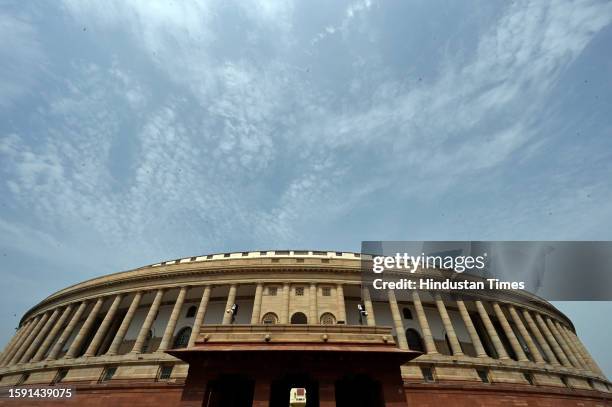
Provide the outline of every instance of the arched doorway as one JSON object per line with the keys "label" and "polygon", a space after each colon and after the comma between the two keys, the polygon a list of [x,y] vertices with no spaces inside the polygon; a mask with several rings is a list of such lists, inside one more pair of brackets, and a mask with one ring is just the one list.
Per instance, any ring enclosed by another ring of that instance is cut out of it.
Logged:
{"label": "arched doorway", "polygon": [[337,407],[384,407],[385,405],[381,383],[372,379],[368,375],[359,374],[355,375],[348,375],[335,382],[335,398]]}
{"label": "arched doorway", "polygon": [[420,334],[414,329],[410,328],[406,330],[406,337],[409,349],[412,350],[421,352],[425,352],[425,351],[422,340]]}
{"label": "arched doorway", "polygon": [[293,314],[291,318],[291,324],[307,324],[307,318],[305,314],[301,312],[297,312]]}
{"label": "arched doorway", "polygon": [[254,388],[254,380],[242,375],[221,375],[216,379],[209,381],[206,390],[204,398],[203,407],[240,407],[251,406],[253,402]]}

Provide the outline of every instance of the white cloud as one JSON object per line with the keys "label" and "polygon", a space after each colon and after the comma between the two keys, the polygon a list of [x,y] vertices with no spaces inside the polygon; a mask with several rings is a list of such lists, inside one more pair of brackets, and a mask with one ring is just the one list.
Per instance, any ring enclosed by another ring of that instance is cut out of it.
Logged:
{"label": "white cloud", "polygon": [[[134,246],[142,253],[179,252],[199,238],[205,244],[223,246],[229,237],[246,236],[253,240],[283,243],[299,240],[301,230],[310,229],[312,219],[332,221],[409,176],[416,188],[400,189],[398,197],[404,198],[423,184],[434,197],[451,187],[457,179],[485,173],[512,161],[518,152],[533,152],[544,145],[538,120],[561,73],[577,58],[597,32],[610,22],[610,5],[586,1],[573,7],[567,3],[516,3],[483,31],[471,59],[445,61],[438,74],[415,86],[405,86],[403,78],[386,77],[368,102],[334,106],[334,89],[318,88],[319,83],[280,55],[263,61],[245,57],[216,61],[213,44],[219,34],[212,31],[217,3],[169,3],[111,2],[102,6],[97,3],[67,2],[72,17],[93,30],[125,30],[169,79],[182,87],[154,101],[151,83],[115,60],[109,68],[78,63],[65,93],[53,98],[44,112],[50,124],[46,140],[35,147],[28,142],[28,134],[16,133],[0,138],[0,153],[9,166],[5,182],[14,199],[24,202],[51,231],[53,221],[71,233],[84,227],[115,250]],[[293,6],[264,4],[245,11],[254,21],[291,31]],[[388,158],[355,177],[361,159],[383,148]],[[373,5],[364,1],[346,9],[340,28]],[[125,130],[126,117],[134,119]],[[125,161],[118,171],[118,161]]]}
{"label": "white cloud", "polygon": [[0,52],[0,108],[6,109],[19,99],[29,94],[38,81],[40,74],[46,63],[45,55],[40,44],[36,30],[27,20],[14,17],[8,14],[0,14]]}
{"label": "white cloud", "polygon": [[311,42],[312,45],[315,45],[329,36],[337,33],[338,32],[345,33],[354,18],[370,9],[373,5],[372,0],[361,0],[349,4],[344,11],[344,14],[341,22],[336,25],[329,25],[321,32],[317,34]]}

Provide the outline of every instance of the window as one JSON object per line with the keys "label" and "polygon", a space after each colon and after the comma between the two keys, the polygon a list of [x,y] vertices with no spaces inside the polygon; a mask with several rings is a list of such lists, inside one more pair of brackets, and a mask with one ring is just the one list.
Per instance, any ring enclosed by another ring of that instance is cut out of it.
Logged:
{"label": "window", "polygon": [[267,290],[268,295],[272,296],[276,296],[277,295],[278,287],[268,287]]}
{"label": "window", "polygon": [[242,252],[242,256],[244,257],[249,255],[249,252]]}
{"label": "window", "polygon": [[295,290],[295,295],[298,296],[304,296],[304,287],[296,287]]}
{"label": "window", "polygon": [[230,255],[229,253],[224,253],[226,254],[222,254],[224,255],[222,256],[226,258],[231,256]]}
{"label": "window", "polygon": [[433,382],[435,381],[433,373],[433,369],[430,367],[421,367],[421,371],[424,379],[426,382]]}
{"label": "window", "polygon": [[323,287],[322,290],[322,296],[331,296],[331,288],[329,287]]}
{"label": "window", "polygon": [[406,307],[405,306],[402,310],[404,320],[405,319],[411,320],[413,319],[412,314],[410,309]]}
{"label": "window", "polygon": [[291,320],[290,319],[291,324],[307,324],[307,318],[305,314],[301,312],[297,312],[292,315]]}
{"label": "window", "polygon": [[523,375],[525,379],[530,385],[534,385],[534,379],[532,374],[530,373],[523,373]]}
{"label": "window", "polygon": [[61,382],[66,376],[68,372],[68,369],[59,369],[57,373],[53,379],[51,383],[51,385],[53,385]]}
{"label": "window", "polygon": [[28,380],[29,376],[29,374],[27,373],[24,374],[23,373],[15,385],[18,386],[24,383]]}
{"label": "window", "polygon": [[410,328],[406,330],[406,337],[409,349],[412,350],[416,351],[423,352],[425,351],[422,340],[420,335],[415,329],[411,328]]}
{"label": "window", "polygon": [[272,312],[270,312],[263,315],[262,322],[264,324],[274,324],[278,323],[278,318],[276,314]]}
{"label": "window", "polygon": [[194,318],[196,314],[197,308],[196,306],[193,306],[189,307],[186,314],[186,318]]}
{"label": "window", "polygon": [[334,315],[330,313],[323,313],[320,318],[320,323],[323,325],[332,325],[336,324],[336,319]]}
{"label": "window", "polygon": [[489,383],[490,381],[489,382],[488,370],[484,369],[477,369],[477,373],[483,383]]}
{"label": "window", "polygon": [[116,372],[117,368],[118,367],[106,367],[104,370],[100,379],[100,382],[105,382],[111,380]]}
{"label": "window", "polygon": [[190,261],[196,261],[197,257],[192,257],[191,256]]}
{"label": "window", "polygon": [[173,365],[161,365],[159,371],[158,376],[158,380],[170,380],[173,369]]}
{"label": "window", "polygon": [[267,255],[267,251],[260,251],[260,255]]}
{"label": "window", "polygon": [[177,349],[180,348],[184,348],[188,346],[190,335],[191,337],[192,328],[190,327],[182,327],[178,332],[174,341],[173,348]]}

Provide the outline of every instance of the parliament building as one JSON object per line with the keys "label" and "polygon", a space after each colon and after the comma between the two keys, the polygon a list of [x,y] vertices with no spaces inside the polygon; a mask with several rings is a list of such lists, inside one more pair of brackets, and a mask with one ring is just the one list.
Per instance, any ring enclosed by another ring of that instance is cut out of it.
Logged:
{"label": "parliament building", "polygon": [[[324,251],[279,250],[213,254],[172,260],[88,280],[51,294],[24,314],[15,333],[0,355],[0,390],[4,395],[10,388],[69,387],[76,393],[69,399],[26,398],[18,401],[0,397],[0,406],[158,406],[205,407],[288,406],[291,388],[305,389],[308,406],[387,407],[416,406],[612,406],[612,386],[578,336],[570,319],[546,301],[525,291],[509,290],[500,295],[476,291],[468,293],[401,290],[375,290],[363,284],[360,253]],[[421,269],[405,277],[444,280],[449,272],[437,269]]]}

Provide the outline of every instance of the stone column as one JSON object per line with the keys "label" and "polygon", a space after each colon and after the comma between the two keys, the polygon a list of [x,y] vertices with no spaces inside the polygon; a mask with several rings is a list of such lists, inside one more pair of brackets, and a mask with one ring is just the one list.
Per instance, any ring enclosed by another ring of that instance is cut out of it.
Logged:
{"label": "stone column", "polygon": [[1,359],[0,366],[3,366],[9,362],[17,348],[19,347],[23,340],[23,337],[26,336],[28,331],[32,327],[33,320],[29,320],[19,328],[3,354]]}
{"label": "stone column", "polygon": [[318,306],[317,301],[318,303],[317,292],[317,287],[316,283],[310,283],[309,294],[309,319],[308,317],[309,324],[314,325],[319,324],[318,311]]}
{"label": "stone column", "polygon": [[109,327],[113,320],[123,297],[123,294],[117,294],[114,299],[110,306],[108,311],[103,319],[85,353],[84,352],[84,357],[91,357],[96,355],[101,343],[107,332]]}
{"label": "stone column", "polygon": [[530,351],[534,358],[535,363],[543,364],[544,360],[539,350],[532,339],[524,324],[514,306],[510,305],[509,304],[508,309],[510,314],[521,335],[524,339]]}
{"label": "stone column", "polygon": [[438,352],[436,348],[432,333],[425,314],[418,291],[414,290],[412,292],[413,302],[417,316],[418,321],[422,332],[426,350],[428,354],[437,354]]}
{"label": "stone column", "polygon": [[367,286],[363,288],[363,296],[364,304],[367,314],[368,312],[367,319],[367,325],[370,326],[376,326],[374,310],[371,298],[370,292],[368,287]]}
{"label": "stone column", "polygon": [[68,351],[64,357],[68,359],[76,357],[77,352],[79,352],[81,346],[93,325],[103,303],[105,299],[101,298],[98,298],[93,308],[90,312],[79,332],[73,341]]}
{"label": "stone column", "polygon": [[25,363],[29,362],[45,338],[47,334],[52,327],[59,313],[59,309],[55,308],[52,313],[34,339],[27,350],[22,357],[20,361],[21,363]]}
{"label": "stone column", "polygon": [[388,290],[388,296],[390,308],[395,329],[399,348],[402,349],[409,349],[404,328],[403,325],[402,318],[397,302],[394,290]]}
{"label": "stone column", "polygon": [[529,361],[519,341],[511,327],[502,309],[498,302],[493,302],[492,306],[505,334],[509,341],[519,361],[524,362]]}
{"label": "stone column", "polygon": [[2,363],[11,349],[11,348],[17,340],[18,337],[23,333],[25,326],[26,325],[19,327],[10,340],[3,350],[3,351],[0,357],[0,366],[2,366]]}
{"label": "stone column", "polygon": [[584,359],[589,365],[594,373],[600,373],[601,377],[605,377],[604,373],[592,357],[586,348],[582,343],[576,334],[572,330],[567,329],[567,333],[573,340],[579,350],[582,354]]}
{"label": "stone column", "polygon": [[230,312],[229,311],[231,307],[235,302],[237,288],[237,284],[232,284],[231,286],[230,284],[229,292],[226,305],[223,319],[222,324],[231,324],[232,320],[232,313]]}
{"label": "stone column", "polygon": [[164,289],[158,289],[157,292],[141,328],[138,335],[131,352],[135,354],[141,353],[144,343],[147,338],[150,329],[154,322],[161,303],[164,292]]}
{"label": "stone column", "polygon": [[549,343],[558,359],[563,366],[571,367],[571,364],[564,353],[539,313],[535,313],[535,317],[539,327],[543,333],[543,334]]}
{"label": "stone column", "polygon": [[494,327],[482,302],[480,301],[475,301],[475,304],[480,317],[495,349],[499,359],[510,359],[499,337],[497,332]]}
{"label": "stone column", "polygon": [[578,363],[580,368],[587,370],[591,367],[586,362],[581,353],[577,348],[574,342],[568,335],[562,324],[561,325],[558,321],[554,321],[554,325],[561,336],[569,348],[570,352],[574,356]]}
{"label": "stone column", "polygon": [[46,359],[47,360],[52,360],[56,359],[63,347],[66,342],[69,338],[85,310],[88,304],[88,301],[82,301],[79,306],[71,318],[69,323],[64,329],[57,342],[53,346]]}
{"label": "stone column", "polygon": [[12,365],[17,363],[33,339],[32,335],[38,327],[44,315],[39,315],[30,321],[31,323],[27,330],[24,334],[20,343],[18,343],[13,351],[13,353],[7,364]]}
{"label": "stone column", "polygon": [[72,311],[73,307],[73,304],[69,304],[64,310],[58,321],[54,324],[51,330],[44,340],[42,344],[38,350],[35,354],[33,360],[34,362],[42,360],[46,351],[48,350],[53,340],[56,338],[59,331],[64,324],[69,315]]}
{"label": "stone column", "polygon": [[283,284],[283,290],[282,295],[283,295],[281,312],[280,315],[280,323],[283,324],[288,324],[289,322],[289,312],[290,286],[288,282],[287,282]]}
{"label": "stone column", "polygon": [[262,298],[263,292],[263,283],[257,283],[256,287],[252,313],[251,322],[252,325],[258,324],[260,323]]}
{"label": "stone column", "polygon": [[561,366],[557,359],[554,353],[538,327],[537,326],[530,314],[525,308],[523,311],[523,315],[531,331],[540,345],[549,360],[549,363],[556,366]]}
{"label": "stone column", "polygon": [[119,348],[122,343],[136,311],[140,303],[142,296],[142,292],[138,291],[135,295],[120,325],[106,354],[106,355],[110,356],[117,355]]}
{"label": "stone column", "polygon": [[452,355],[456,356],[460,356],[464,354],[462,350],[451,320],[449,316],[442,298],[440,294],[435,294],[435,300],[442,322],[450,343]]}
{"label": "stone column", "polygon": [[479,337],[472,320],[466,307],[463,300],[456,300],[463,321],[469,334],[476,353],[478,357],[484,358],[488,357],[486,352]]}
{"label": "stone column", "polygon": [[563,336],[559,333],[551,318],[546,317],[546,321],[550,330],[561,347],[563,351],[573,366],[579,369],[581,368],[581,366],[576,358],[571,351]]}
{"label": "stone column", "polygon": [[347,323],[346,318],[346,310],[344,296],[343,285],[339,283],[336,287],[337,301],[338,317],[338,321],[344,321],[345,325]]}
{"label": "stone column", "polygon": [[190,338],[188,344],[188,348],[193,347],[199,333],[201,325],[202,325],[204,320],[207,308],[208,303],[210,298],[211,289],[211,285],[206,285],[204,288],[201,300],[195,317]]}
{"label": "stone column", "polygon": [[42,314],[34,326],[34,327],[26,337],[24,342],[17,352],[13,357],[10,364],[16,364],[20,363],[24,356],[26,352],[29,348],[48,319],[50,313],[46,312],[47,313]]}
{"label": "stone column", "polygon": [[160,344],[156,352],[163,352],[168,349],[171,345],[172,340],[176,326],[186,295],[188,287],[183,286],[185,287],[181,287],[176,301],[170,316]]}

